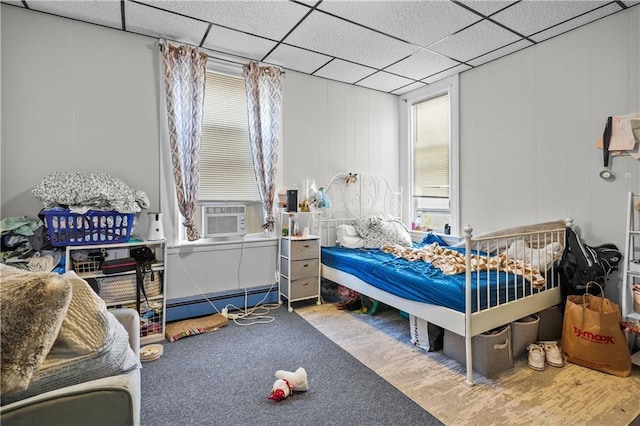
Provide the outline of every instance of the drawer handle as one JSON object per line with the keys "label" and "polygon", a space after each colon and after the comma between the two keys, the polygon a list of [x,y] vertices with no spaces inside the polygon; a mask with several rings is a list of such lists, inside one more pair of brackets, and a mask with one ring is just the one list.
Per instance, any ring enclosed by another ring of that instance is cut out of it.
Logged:
{"label": "drawer handle", "polygon": [[310,283],[306,282],[303,282],[302,285],[304,286],[306,286]]}
{"label": "drawer handle", "polygon": [[310,246],[307,244],[306,243],[303,247],[305,248],[309,248]]}
{"label": "drawer handle", "polygon": [[309,266],[309,264],[305,264],[302,266],[307,267]]}

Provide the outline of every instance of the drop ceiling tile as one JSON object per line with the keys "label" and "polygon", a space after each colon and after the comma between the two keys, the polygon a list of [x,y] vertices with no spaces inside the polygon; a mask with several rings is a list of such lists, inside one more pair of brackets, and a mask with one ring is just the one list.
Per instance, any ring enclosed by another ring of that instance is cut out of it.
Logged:
{"label": "drop ceiling tile", "polygon": [[377,70],[372,68],[348,62],[338,59],[334,59],[312,75],[320,77],[341,81],[352,84],[376,72]]}
{"label": "drop ceiling tile", "polygon": [[207,23],[178,15],[136,3],[126,2],[125,7],[126,23],[127,31],[130,31],[154,37],[164,38],[189,44],[199,46],[206,32],[208,25]]}
{"label": "drop ceiling tile", "polygon": [[277,43],[273,41],[224,28],[213,25],[210,30],[203,45],[203,47],[218,51],[253,59],[260,61]]}
{"label": "drop ceiling tile", "polygon": [[430,84],[436,82],[445,78],[453,75],[457,74],[472,68],[467,65],[460,65],[450,69],[421,80],[423,82]]}
{"label": "drop ceiling tile", "polygon": [[459,63],[443,56],[426,50],[421,50],[409,57],[385,69],[385,71],[418,80],[452,67],[458,65]]}
{"label": "drop ceiling tile", "polygon": [[36,11],[44,12],[86,22],[114,28],[122,29],[121,9],[119,0],[111,0],[105,1],[101,0],[77,1],[48,1],[28,1],[29,8]]}
{"label": "drop ceiling tile", "polygon": [[265,37],[278,41],[282,39],[287,33],[310,9],[302,5],[287,1],[212,1],[192,0],[180,1],[148,0],[144,3],[168,10],[254,35]]}
{"label": "drop ceiling tile", "polygon": [[332,59],[330,57],[320,54],[295,47],[282,44],[281,43],[264,61],[281,66],[285,68],[309,74],[316,70]]}
{"label": "drop ceiling tile", "polygon": [[640,1],[631,1],[623,0],[622,3],[623,3],[628,7],[630,7],[636,5],[640,3]]}
{"label": "drop ceiling tile", "polygon": [[2,0],[1,3],[6,4],[12,5],[14,6],[25,7],[23,2],[20,0]]}
{"label": "drop ceiling tile", "polygon": [[492,19],[512,29],[525,36],[533,34],[581,14],[590,11],[610,2],[607,1],[577,1],[555,0],[549,0],[547,1],[523,1],[492,16]]}
{"label": "drop ceiling tile", "polygon": [[294,45],[349,61],[377,68],[382,68],[417,51],[417,47],[383,35],[379,33],[354,25],[321,12],[313,11],[286,39],[287,44]]}
{"label": "drop ceiling tile", "polygon": [[459,2],[477,11],[485,16],[489,16],[504,8],[513,4],[517,3],[517,1],[497,0],[465,0]]}
{"label": "drop ceiling tile", "polygon": [[476,57],[480,55],[517,41],[519,37],[512,33],[488,21],[484,20],[430,47],[431,50],[460,61],[465,61]]}
{"label": "drop ceiling tile", "polygon": [[398,38],[424,47],[429,45],[481,19],[482,18],[470,11],[451,2],[435,1],[367,1],[324,1],[319,5],[318,9],[343,17],[349,20]]}
{"label": "drop ceiling tile", "polygon": [[401,95],[421,88],[427,85],[421,82],[415,82],[408,85],[393,91],[390,93],[397,95]]}
{"label": "drop ceiling tile", "polygon": [[408,79],[381,71],[380,71],[356,83],[356,85],[366,87],[385,92],[390,92],[414,82],[412,80]]}
{"label": "drop ceiling tile", "polygon": [[611,4],[603,7],[559,25],[553,27],[531,36],[530,38],[536,42],[540,42],[578,27],[593,21],[617,12],[622,9],[616,4]]}
{"label": "drop ceiling tile", "polygon": [[533,43],[523,39],[514,43],[474,59],[466,62],[475,67],[507,55],[522,49],[533,45]]}

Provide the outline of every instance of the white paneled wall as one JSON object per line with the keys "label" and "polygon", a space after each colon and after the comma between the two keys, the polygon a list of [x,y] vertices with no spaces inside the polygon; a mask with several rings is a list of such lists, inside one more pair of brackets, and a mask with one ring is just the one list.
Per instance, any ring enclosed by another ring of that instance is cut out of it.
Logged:
{"label": "white paneled wall", "polygon": [[[640,110],[640,8],[633,8],[462,74],[460,78],[460,139],[461,225],[469,223],[477,230],[485,231],[502,227],[573,216],[587,243],[595,245],[611,241],[623,249],[626,212],[626,192],[640,189],[640,163],[628,157],[613,157],[611,167],[617,179],[610,183],[598,177],[603,167],[602,151],[595,148],[596,139],[602,134],[607,116],[624,114]],[[618,290],[615,282],[607,288],[607,295],[618,300]]]}
{"label": "white paneled wall", "polygon": [[[151,211],[158,210],[159,172],[157,65],[159,52],[154,39],[61,18],[2,4],[2,114],[3,118],[2,153],[2,216],[36,215],[42,205],[29,192],[47,173],[60,170],[108,172],[118,177],[134,188],[145,191],[151,199]],[[145,235],[147,219],[143,214],[140,225]]]}
{"label": "white paneled wall", "polygon": [[289,188],[295,185],[303,191],[305,179],[313,178],[319,186],[325,185],[334,174],[344,172],[384,175],[395,187],[399,187],[398,111],[396,96],[298,73],[287,70],[284,82],[283,107],[283,122],[282,185]]}

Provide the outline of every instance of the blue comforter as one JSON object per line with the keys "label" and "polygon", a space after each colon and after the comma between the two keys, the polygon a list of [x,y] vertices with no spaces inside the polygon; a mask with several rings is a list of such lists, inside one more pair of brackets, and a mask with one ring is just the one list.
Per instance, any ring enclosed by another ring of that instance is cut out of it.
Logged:
{"label": "blue comforter", "polygon": [[[321,247],[321,260],[324,265],[352,274],[369,284],[387,292],[406,299],[447,307],[465,313],[465,274],[445,275],[430,263],[419,261],[409,261],[383,252],[377,249],[353,249],[341,247]],[[472,272],[472,311],[478,311],[478,302],[475,289],[480,285],[480,305],[482,309],[528,295],[534,291],[528,281],[516,276],[502,272],[490,271],[492,272]]]}

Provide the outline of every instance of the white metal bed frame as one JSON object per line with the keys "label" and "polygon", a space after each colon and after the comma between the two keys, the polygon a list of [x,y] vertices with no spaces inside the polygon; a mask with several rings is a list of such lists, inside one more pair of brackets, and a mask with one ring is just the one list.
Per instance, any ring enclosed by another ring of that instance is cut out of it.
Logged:
{"label": "white metal bed frame", "polygon": [[[322,264],[321,269],[322,277],[448,330],[465,338],[466,366],[466,381],[469,386],[473,386],[472,337],[561,303],[561,293],[554,262],[544,263],[545,267],[541,273],[545,278],[544,291],[531,291],[531,295],[526,295],[505,303],[472,312],[472,297],[477,298],[479,307],[480,295],[472,293],[471,255],[472,249],[494,254],[508,249],[511,244],[519,241],[530,247],[544,247],[551,243],[559,242],[563,248],[566,226],[572,226],[571,219],[547,223],[541,229],[536,225],[523,227],[516,232],[504,231],[481,237],[472,237],[472,227],[466,225],[464,232],[466,270],[465,313],[444,307],[405,299],[377,288],[351,274]],[[384,213],[401,218],[402,192],[394,192],[385,178],[378,176],[358,176],[356,182],[346,182],[347,173],[334,175],[326,188],[326,192],[333,206],[321,212],[317,220],[322,246],[335,246],[335,229],[340,224],[351,223],[355,218]],[[519,277],[521,286],[532,285],[530,281]],[[480,274],[476,274],[479,281]]]}

